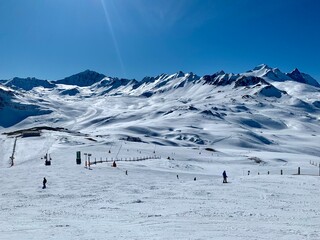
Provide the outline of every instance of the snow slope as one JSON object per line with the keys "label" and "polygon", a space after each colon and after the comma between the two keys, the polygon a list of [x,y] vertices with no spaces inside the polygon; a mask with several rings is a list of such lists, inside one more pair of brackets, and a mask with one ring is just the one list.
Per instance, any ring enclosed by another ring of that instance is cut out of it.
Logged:
{"label": "snow slope", "polygon": [[[309,164],[304,154],[248,150],[244,151],[219,147],[217,152],[207,151],[203,148],[173,147],[121,141],[113,141],[108,137],[94,137],[98,142],[93,142],[81,136],[56,132],[44,132],[40,138],[19,138],[17,142],[17,151],[14,168],[0,168],[2,185],[0,202],[2,223],[0,229],[1,239],[103,239],[107,238],[126,239],[267,239],[319,239],[320,235],[318,230],[319,214],[319,177],[310,175],[300,176],[290,175],[296,172],[297,166],[301,166],[302,173],[316,174],[318,169]],[[158,154],[163,158],[136,162],[118,161],[118,168],[111,168],[111,162],[93,165],[91,170],[75,164],[75,152],[79,150],[93,154],[92,159],[115,158],[121,146],[120,158]],[[47,150],[53,159],[51,166],[44,166],[41,158]],[[229,184],[222,184],[221,173],[225,169],[229,176]],[[246,156],[260,156],[263,161],[260,165]],[[41,183],[44,176],[48,179],[47,189],[41,190]],[[2,138],[8,148],[12,140]],[[175,160],[166,160],[168,155]],[[284,175],[280,175],[280,169],[284,170]],[[247,170],[251,170],[251,176],[247,175]]]}
{"label": "snow slope", "polygon": [[[65,82],[56,82],[54,87],[35,86],[29,91],[0,86],[0,179],[2,183],[0,203],[1,211],[0,239],[244,239],[320,239],[319,222],[319,197],[320,127],[319,102],[320,92],[318,87],[295,80],[264,65],[245,73],[227,74],[222,71],[201,77],[191,73],[164,74],[139,81],[97,76],[93,77],[77,77]],[[41,137],[21,137],[21,132],[34,127],[41,129]],[[91,161],[109,160],[91,166],[92,171],[84,168],[85,153],[92,153]],[[45,166],[43,157],[48,152],[52,158],[52,166]],[[82,165],[76,165],[76,151],[81,151]],[[227,170],[229,184],[223,184],[221,174]],[[9,167],[15,140],[14,167]],[[41,189],[43,176],[48,180],[47,189]],[[117,160],[117,168],[111,168],[111,160]],[[132,160],[147,157],[152,159],[137,161]],[[302,175],[296,175],[300,166]]]}

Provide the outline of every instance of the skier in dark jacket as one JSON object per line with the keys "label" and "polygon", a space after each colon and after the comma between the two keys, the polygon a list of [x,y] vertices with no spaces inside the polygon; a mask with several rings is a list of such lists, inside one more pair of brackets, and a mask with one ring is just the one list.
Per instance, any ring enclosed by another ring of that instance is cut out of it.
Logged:
{"label": "skier in dark jacket", "polygon": [[222,175],[223,175],[223,183],[227,183],[227,175],[225,170]]}
{"label": "skier in dark jacket", "polygon": [[47,181],[45,177],[44,176],[43,183],[43,189],[47,188],[46,187],[46,185]]}

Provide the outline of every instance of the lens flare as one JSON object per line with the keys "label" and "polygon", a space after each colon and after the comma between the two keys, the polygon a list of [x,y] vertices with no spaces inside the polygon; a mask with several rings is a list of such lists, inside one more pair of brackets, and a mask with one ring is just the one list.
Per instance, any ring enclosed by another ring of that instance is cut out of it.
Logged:
{"label": "lens flare", "polygon": [[100,0],[101,2],[102,7],[104,12],[107,24],[111,35],[115,50],[116,50],[116,55],[117,53],[118,60],[120,64],[123,75],[126,76],[125,69],[122,58],[120,50],[118,44],[113,28],[109,13],[105,3],[104,0]]}

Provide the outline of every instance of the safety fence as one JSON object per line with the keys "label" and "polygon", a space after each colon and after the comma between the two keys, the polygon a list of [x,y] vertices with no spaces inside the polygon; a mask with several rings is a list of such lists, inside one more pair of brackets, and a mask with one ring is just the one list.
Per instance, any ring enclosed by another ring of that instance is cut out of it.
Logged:
{"label": "safety fence", "polygon": [[91,165],[95,165],[99,163],[111,163],[123,161],[126,162],[133,162],[149,160],[154,159],[161,159],[161,156],[158,156],[155,155],[151,156],[138,157],[120,158],[111,158],[109,159],[107,158],[104,160],[103,161],[101,157],[100,160],[96,160],[96,159],[93,161],[86,160],[85,163],[85,167],[90,167]]}
{"label": "safety fence", "polygon": [[313,165],[315,166],[319,166],[319,169],[313,168],[304,167],[306,168],[297,167],[296,169],[291,168],[289,169],[286,168],[280,169],[281,168],[277,169],[273,168],[272,170],[263,169],[259,170],[256,169],[252,171],[252,170],[243,171],[243,175],[305,175],[316,176],[320,176],[320,164],[318,165]]}

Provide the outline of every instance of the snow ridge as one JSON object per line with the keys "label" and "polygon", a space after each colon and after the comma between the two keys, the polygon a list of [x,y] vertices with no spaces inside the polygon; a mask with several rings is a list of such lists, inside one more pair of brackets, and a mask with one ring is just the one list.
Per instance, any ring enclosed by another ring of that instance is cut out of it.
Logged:
{"label": "snow ridge", "polygon": [[50,82],[46,80],[44,80],[33,78],[27,77],[29,78],[22,78],[16,77],[12,79],[5,82],[4,85],[15,89],[19,89],[23,90],[28,91],[36,87],[53,88],[55,87],[55,84],[53,84]]}

